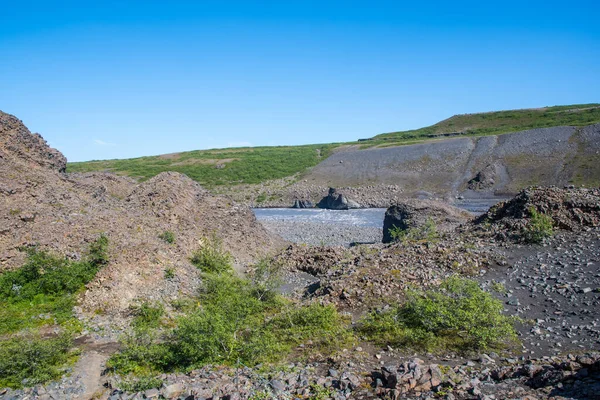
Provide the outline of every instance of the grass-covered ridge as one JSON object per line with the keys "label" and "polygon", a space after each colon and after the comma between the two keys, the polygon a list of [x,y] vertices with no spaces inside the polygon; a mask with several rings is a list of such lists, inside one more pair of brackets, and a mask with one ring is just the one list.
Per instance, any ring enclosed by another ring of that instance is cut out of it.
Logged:
{"label": "grass-covered ridge", "polygon": [[328,144],[324,145],[289,146],[240,148],[209,150],[199,150],[159,156],[153,156],[130,159],[68,163],[68,172],[107,171],[126,175],[143,180],[148,179],[162,172],[173,171],[183,173],[208,188],[221,185],[250,184],[260,183],[268,180],[284,178],[302,172],[311,167],[316,165],[328,156],[336,145]]}
{"label": "grass-covered ridge", "polygon": [[560,126],[584,126],[600,122],[600,104],[580,104],[576,105],[514,110],[456,115],[430,126],[414,130],[386,133],[378,135],[367,141],[369,144],[373,143],[399,142],[418,139],[427,139],[437,135],[456,133],[475,136],[484,135],[494,135],[521,131],[530,129]]}
{"label": "grass-covered ridge", "polygon": [[[303,173],[329,156],[334,149],[342,144],[340,143],[297,146],[254,147],[205,150],[198,150],[179,153],[128,159],[68,163],[68,172],[108,171],[133,177],[142,180],[146,180],[164,171],[174,171],[183,173],[208,188],[241,184],[255,184]],[[348,144],[360,144],[365,147],[405,145],[436,139],[442,135],[456,133],[461,135],[476,136],[510,133],[536,128],[559,126],[583,126],[600,122],[600,103],[564,106],[456,115],[431,126],[413,130],[380,134],[364,141],[344,143]]]}

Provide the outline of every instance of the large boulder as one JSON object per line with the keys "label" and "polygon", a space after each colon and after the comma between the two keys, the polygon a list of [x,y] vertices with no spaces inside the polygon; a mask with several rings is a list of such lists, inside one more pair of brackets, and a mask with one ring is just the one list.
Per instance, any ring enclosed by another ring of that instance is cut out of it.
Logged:
{"label": "large boulder", "polygon": [[395,229],[402,231],[407,231],[414,228],[419,228],[425,226],[430,220],[434,222],[436,232],[447,232],[468,221],[473,217],[465,210],[440,202],[431,200],[408,200],[393,205],[386,210],[383,229],[383,243],[389,243],[395,240],[390,232]]}
{"label": "large boulder", "polygon": [[344,194],[340,193],[334,188],[329,188],[328,195],[322,198],[317,205],[317,207],[325,209],[338,210],[345,210],[358,208],[362,207],[358,203],[352,200],[347,198]]}

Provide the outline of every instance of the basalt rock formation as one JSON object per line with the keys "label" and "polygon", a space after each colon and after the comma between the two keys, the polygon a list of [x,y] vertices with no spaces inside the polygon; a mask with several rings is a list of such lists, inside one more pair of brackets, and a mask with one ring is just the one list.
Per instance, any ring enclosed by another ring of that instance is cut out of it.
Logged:
{"label": "basalt rock formation", "polygon": [[338,210],[345,210],[357,208],[360,208],[360,205],[354,201],[347,198],[344,194],[340,193],[334,188],[329,188],[328,195],[322,198],[317,205],[317,207],[325,209]]}

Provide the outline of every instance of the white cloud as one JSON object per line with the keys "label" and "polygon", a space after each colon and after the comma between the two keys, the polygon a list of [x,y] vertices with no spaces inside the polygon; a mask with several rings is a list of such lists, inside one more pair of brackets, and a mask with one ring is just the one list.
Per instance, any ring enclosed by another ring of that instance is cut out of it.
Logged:
{"label": "white cloud", "polygon": [[116,146],[116,144],[108,142],[103,141],[98,139],[94,139],[94,143],[97,145],[102,146]]}
{"label": "white cloud", "polygon": [[252,143],[245,141],[235,141],[233,142],[228,142],[226,147],[252,147],[253,145]]}

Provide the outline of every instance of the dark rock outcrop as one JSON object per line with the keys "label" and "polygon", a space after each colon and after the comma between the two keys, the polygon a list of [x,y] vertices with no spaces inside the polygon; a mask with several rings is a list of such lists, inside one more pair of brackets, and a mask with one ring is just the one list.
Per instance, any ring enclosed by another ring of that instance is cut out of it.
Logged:
{"label": "dark rock outcrop", "polygon": [[391,243],[393,240],[390,230],[395,229],[406,231],[412,228],[417,228],[425,225],[429,219],[433,220],[436,230],[442,232],[451,230],[460,224],[468,221],[472,217],[469,213],[459,208],[448,205],[444,203],[430,200],[409,200],[392,206],[387,209],[384,219],[383,234],[383,243]]}
{"label": "dark rock outcrop", "polygon": [[317,207],[325,209],[338,210],[346,210],[351,209],[360,208],[360,205],[356,202],[347,198],[344,194],[340,193],[334,188],[329,188],[328,195],[322,198],[317,205]]}
{"label": "dark rock outcrop", "polygon": [[313,203],[309,200],[303,200],[295,199],[293,204],[292,207],[293,208],[297,209],[312,208],[314,207]]}

